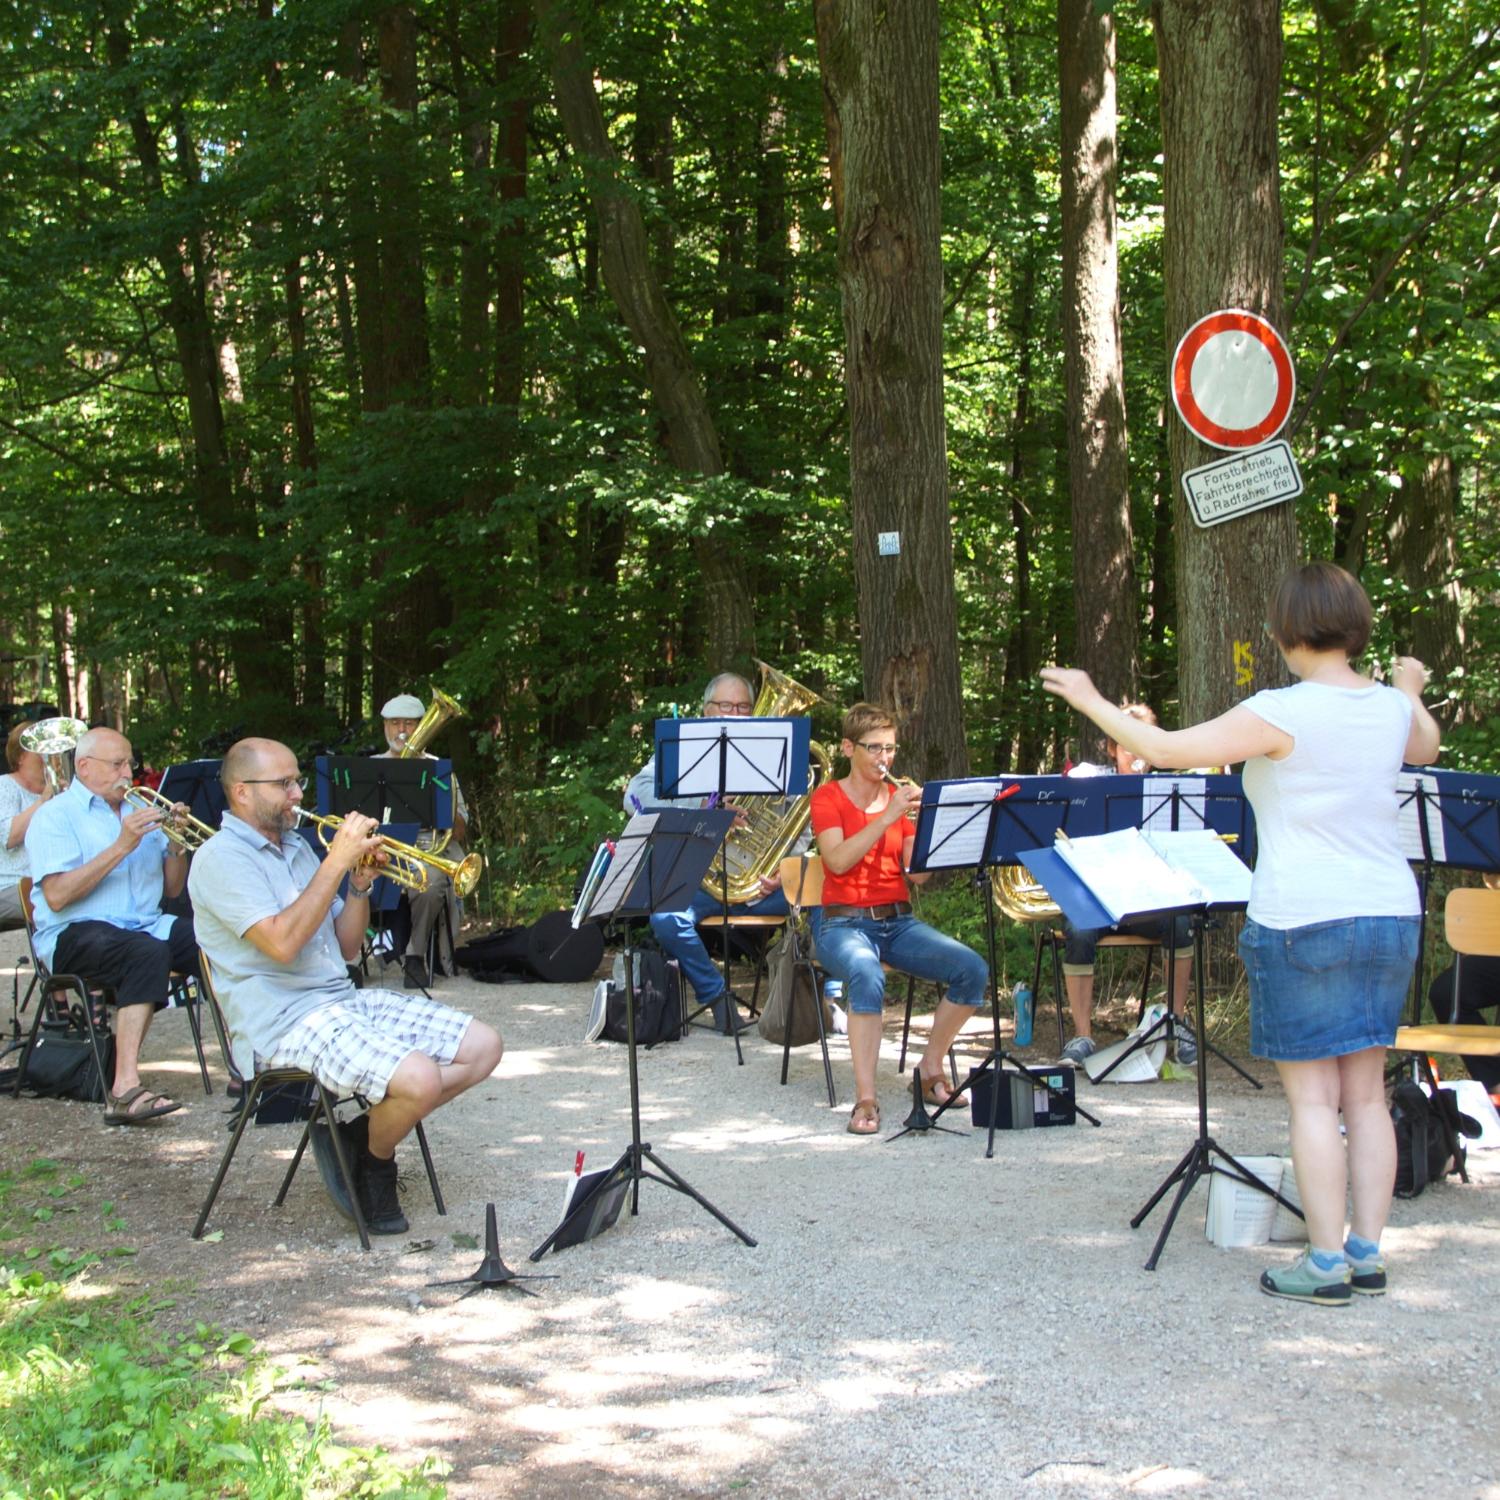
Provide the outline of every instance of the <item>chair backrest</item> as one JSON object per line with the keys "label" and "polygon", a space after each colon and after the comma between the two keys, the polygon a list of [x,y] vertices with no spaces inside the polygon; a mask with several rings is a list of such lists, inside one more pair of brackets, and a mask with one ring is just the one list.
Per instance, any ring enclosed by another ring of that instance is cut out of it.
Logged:
{"label": "chair backrest", "polygon": [[1445,904],[1445,937],[1450,947],[1456,954],[1500,956],[1500,891],[1480,888],[1462,888],[1450,891]]}
{"label": "chair backrest", "polygon": [[824,874],[823,863],[819,855],[785,857],[780,864],[783,891],[789,904],[806,909],[821,906]]}
{"label": "chair backrest", "polygon": [[29,950],[34,970],[40,976],[47,978],[50,974],[50,968],[40,960],[36,949],[35,930],[34,903],[32,897],[33,879],[27,875],[18,881],[18,890]]}
{"label": "chair backrest", "polygon": [[231,1041],[228,1027],[214,983],[212,962],[204,949],[199,946],[199,994],[208,1006],[210,1016],[218,1039],[226,1069],[234,1077],[240,1076],[233,1062]]}

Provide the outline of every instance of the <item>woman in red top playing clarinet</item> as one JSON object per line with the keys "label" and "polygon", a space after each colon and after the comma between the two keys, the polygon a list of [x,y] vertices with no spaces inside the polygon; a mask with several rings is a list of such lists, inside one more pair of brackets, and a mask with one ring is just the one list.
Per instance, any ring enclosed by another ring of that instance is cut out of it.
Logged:
{"label": "woman in red top playing clarinet", "polygon": [[982,1003],[989,978],[987,964],[977,953],[912,917],[907,880],[923,883],[929,877],[907,873],[921,788],[890,781],[889,770],[897,749],[894,717],[876,704],[858,703],[844,716],[841,751],[850,766],[848,776],[815,789],[811,799],[811,821],[824,867],[823,920],[816,947],[822,967],[845,984],[856,1100],[847,1128],[854,1135],[875,1135],[881,1129],[876,1074],[882,1031],[884,964],[946,986],[920,1066],[926,1102],[940,1105],[951,1095],[943,1076],[945,1054],[963,1024]]}

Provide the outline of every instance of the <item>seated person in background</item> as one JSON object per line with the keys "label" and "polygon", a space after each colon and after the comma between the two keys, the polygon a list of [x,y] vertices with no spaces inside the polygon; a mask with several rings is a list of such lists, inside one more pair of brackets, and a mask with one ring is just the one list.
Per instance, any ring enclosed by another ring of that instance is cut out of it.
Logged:
{"label": "seated person in background", "polygon": [[[1096,946],[1100,938],[1112,934],[1143,936],[1162,943],[1167,937],[1166,924],[1170,920],[1174,970],[1172,981],[1177,1060],[1187,1067],[1197,1063],[1197,1040],[1186,1018],[1185,1008],[1191,980],[1192,953],[1188,918],[1180,917],[1147,917],[1128,920],[1110,929],[1076,929],[1064,918],[1066,936],[1063,969],[1068,999],[1075,1035],[1063,1049],[1063,1058],[1081,1065],[1097,1048],[1091,1034]],[[1151,768],[1147,762],[1112,741],[1105,741],[1112,765],[1102,768],[1085,763],[1074,767],[1067,773],[1074,776],[1108,774],[1142,774]],[[1140,722],[1155,726],[1158,717],[1146,704],[1128,703],[1121,705],[1121,712]]]}
{"label": "seated person in background", "polygon": [[[691,986],[697,1006],[711,1006],[715,1026],[726,1035],[749,1024],[737,1016],[719,966],[710,958],[696,924],[725,910],[721,900],[701,887],[685,910],[669,913],[654,913],[650,919],[651,930],[662,948],[679,963],[683,976]],[[750,683],[735,673],[720,673],[704,689],[702,712],[706,718],[750,716],[754,704]],[[627,814],[663,808],[701,806],[701,800],[656,797],[654,754],[630,782],[622,803]],[[785,915],[789,909],[777,874],[761,880],[761,898],[728,907],[731,915]],[[807,847],[806,834],[794,850]],[[744,816],[738,816],[735,827],[743,826]]]}
{"label": "seated person in background", "polygon": [[[293,829],[302,792],[296,756],[285,746],[269,739],[246,739],[229,748],[220,773],[228,804],[220,831],[197,852],[189,882],[202,944],[215,969],[215,984],[232,1038],[235,1066],[245,1079],[268,1067],[298,1067],[312,1073],[333,1093],[373,1101],[368,1114],[338,1128],[345,1133],[361,1209],[372,1234],[402,1234],[409,1228],[399,1203],[394,1155],[398,1142],[433,1110],[490,1076],[503,1054],[500,1036],[486,1024],[425,997],[353,986],[345,963],[359,954],[380,842],[375,821],[357,813],[345,818],[322,861]],[[327,1135],[314,1132],[314,1147],[336,1208],[353,1218],[341,1192]],[[337,894],[347,874],[347,898]]]}
{"label": "seated person in background", "polygon": [[930,877],[905,873],[915,836],[910,818],[921,803],[921,788],[891,783],[885,778],[898,748],[893,715],[877,705],[858,702],[843,717],[841,752],[851,767],[843,779],[822,784],[812,793],[811,820],[824,868],[822,927],[817,939],[818,960],[831,975],[844,981],[856,1100],[847,1128],[854,1135],[875,1135],[881,1128],[876,1076],[881,1038],[885,980],[882,964],[945,985],[946,993],[935,1014],[928,1043],[919,1063],[926,1102],[940,1105],[951,1096],[943,1075],[945,1056],[960,1028],[983,1002],[989,978],[987,963],[975,952],[916,919],[911,913],[907,880],[923,883]]}
{"label": "seated person in background", "polygon": [[[1462,983],[1455,1014],[1454,1005],[1455,970],[1451,963],[1432,980],[1429,989],[1429,1002],[1437,1022],[1465,1025],[1486,1024],[1485,1012],[1500,1007],[1500,956],[1471,955],[1463,958],[1461,969]],[[1464,1055],[1463,1060],[1470,1077],[1480,1082],[1492,1096],[1500,1096],[1500,1056]],[[1494,890],[1500,890],[1500,875],[1485,874],[1484,884]]]}
{"label": "seated person in background", "polygon": [[157,1007],[165,1004],[172,972],[198,974],[197,947],[191,919],[162,912],[163,895],[177,897],[188,874],[186,853],[161,833],[159,811],[123,811],[123,797],[131,785],[132,746],[123,736],[107,728],[93,728],[80,737],[74,751],[75,773],[70,787],[35,810],[26,833],[26,851],[34,882],[35,945],[39,958],[51,971],[75,974],[88,983],[111,986],[114,996],[115,1069],[104,1119],[114,1125],[140,1124],[182,1108],[165,1094],[145,1088],[138,1075],[141,1047]]}
{"label": "seated person in background", "polygon": [[[436,975],[429,972],[427,953],[435,930],[437,935],[437,971],[450,976],[458,972],[453,958],[453,940],[461,921],[461,906],[447,874],[428,866],[428,881],[425,891],[407,894],[411,925],[403,956],[404,982],[406,989],[425,988]],[[383,726],[388,749],[376,758],[399,758],[409,738],[425,715],[425,705],[414,695],[404,694],[391,698],[382,709]],[[452,837],[443,851],[443,858],[461,861],[466,852],[468,810],[455,773],[452,777],[453,822]],[[436,841],[435,830],[422,829],[415,842],[424,850],[432,848]],[[438,758],[423,751],[421,758],[432,760]]]}
{"label": "seated person in background", "polygon": [[30,874],[24,843],[27,829],[37,808],[54,796],[53,787],[46,777],[42,756],[21,747],[20,740],[33,721],[23,721],[14,727],[6,740],[5,751],[8,773],[0,777],[0,930],[15,930],[25,925],[18,883]]}

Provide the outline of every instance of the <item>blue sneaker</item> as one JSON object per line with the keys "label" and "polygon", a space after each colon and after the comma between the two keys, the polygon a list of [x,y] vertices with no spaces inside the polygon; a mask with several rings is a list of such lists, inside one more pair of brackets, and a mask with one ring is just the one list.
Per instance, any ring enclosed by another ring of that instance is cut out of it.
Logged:
{"label": "blue sneaker", "polygon": [[1351,1300],[1351,1273],[1349,1264],[1342,1260],[1331,1271],[1323,1271],[1312,1261],[1310,1251],[1305,1253],[1288,1267],[1268,1269],[1262,1272],[1259,1282],[1261,1289],[1268,1294],[1325,1306],[1347,1306]]}
{"label": "blue sneaker", "polygon": [[1387,1288],[1387,1275],[1385,1263],[1378,1251],[1368,1257],[1358,1258],[1350,1254],[1346,1247],[1345,1254],[1350,1270],[1350,1287],[1352,1292],[1362,1295],[1373,1296],[1385,1295]]}
{"label": "blue sneaker", "polygon": [[1176,1046],[1176,1061],[1186,1067],[1194,1067],[1198,1061],[1199,1047],[1196,1035],[1191,1026],[1184,1018],[1177,1018],[1174,1023],[1174,1030]]}

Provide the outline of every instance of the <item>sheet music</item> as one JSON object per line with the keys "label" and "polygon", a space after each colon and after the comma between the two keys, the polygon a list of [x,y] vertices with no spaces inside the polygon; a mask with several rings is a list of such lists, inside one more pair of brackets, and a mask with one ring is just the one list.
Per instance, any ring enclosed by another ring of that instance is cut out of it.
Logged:
{"label": "sheet music", "polygon": [[1059,839],[1056,850],[1080,878],[1116,924],[1132,913],[1204,904],[1206,895],[1191,877],[1174,869],[1147,841],[1140,829],[1131,828],[1075,840]]}
{"label": "sheet music", "polygon": [[724,791],[729,795],[786,795],[794,743],[794,722],[787,720],[756,717],[749,719],[712,719],[675,721],[678,743],[678,776],[674,794],[678,798],[708,796],[720,791],[719,741],[722,735],[728,734]]}
{"label": "sheet music", "polygon": [[1007,783],[1003,778],[978,778],[944,784],[938,789],[925,864],[926,869],[978,867],[984,862],[986,835],[990,825],[989,809],[995,797]]}
{"label": "sheet music", "polygon": [[1187,874],[1199,887],[1211,903],[1226,904],[1249,903],[1252,873],[1217,833],[1206,829],[1146,833],[1146,842],[1176,869]]}
{"label": "sheet music", "polygon": [[620,906],[640,869],[649,837],[655,830],[659,815],[655,812],[641,812],[633,815],[616,842],[616,851],[606,871],[590,909],[611,912]]}
{"label": "sheet music", "polygon": [[[1142,828],[1147,831],[1186,831],[1206,828],[1206,782],[1204,777],[1182,776],[1156,773],[1143,776],[1142,808],[1145,815]],[[1173,827],[1173,786],[1178,790],[1176,830]]]}
{"label": "sheet music", "polygon": [[1417,797],[1417,788],[1422,788],[1428,800],[1426,823],[1433,861],[1443,863],[1446,857],[1444,820],[1438,806],[1440,783],[1436,776],[1424,773],[1402,771],[1397,779],[1398,831],[1402,852],[1407,859],[1420,861],[1427,858],[1427,851],[1423,844],[1421,800]]}
{"label": "sheet music", "polygon": [[614,845],[607,841],[601,843],[596,849],[588,871],[580,887],[580,892],[571,916],[571,925],[575,930],[581,926],[586,917],[596,891],[612,858]]}

